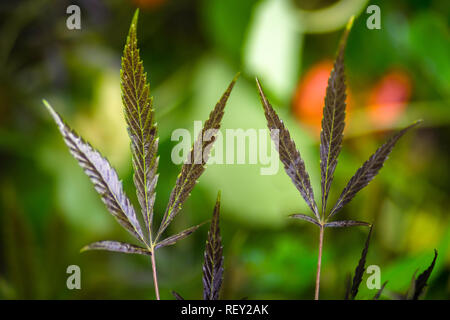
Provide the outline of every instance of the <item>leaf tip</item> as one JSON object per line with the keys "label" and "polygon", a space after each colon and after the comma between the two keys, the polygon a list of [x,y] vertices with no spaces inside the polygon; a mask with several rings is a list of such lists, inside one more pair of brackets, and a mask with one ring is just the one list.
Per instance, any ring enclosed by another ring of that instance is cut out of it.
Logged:
{"label": "leaf tip", "polygon": [[351,30],[351,29],[353,25],[355,16],[353,14],[349,19],[347,23],[346,28],[347,31]]}
{"label": "leaf tip", "polygon": [[139,8],[137,8],[134,13],[131,25],[134,26],[136,26],[138,21],[139,13]]}
{"label": "leaf tip", "polygon": [[217,195],[216,202],[220,202],[221,198],[221,190],[219,190]]}

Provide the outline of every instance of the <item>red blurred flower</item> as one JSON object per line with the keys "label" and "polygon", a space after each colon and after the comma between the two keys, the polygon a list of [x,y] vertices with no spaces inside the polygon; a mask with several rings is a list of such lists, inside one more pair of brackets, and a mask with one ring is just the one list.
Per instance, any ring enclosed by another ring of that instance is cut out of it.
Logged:
{"label": "red blurred flower", "polygon": [[404,112],[410,97],[411,91],[411,84],[409,76],[404,72],[400,70],[393,70],[382,77],[369,92],[369,93],[367,110],[371,121],[378,126],[386,127],[395,123]]}

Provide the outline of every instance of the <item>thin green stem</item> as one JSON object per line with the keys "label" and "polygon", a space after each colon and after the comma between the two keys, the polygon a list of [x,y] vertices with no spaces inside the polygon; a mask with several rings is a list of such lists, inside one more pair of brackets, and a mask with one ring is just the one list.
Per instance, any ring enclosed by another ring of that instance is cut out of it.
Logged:
{"label": "thin green stem", "polygon": [[320,226],[319,245],[319,251],[318,255],[317,272],[316,278],[315,295],[315,300],[319,300],[320,279],[321,266],[322,254],[323,245],[324,231],[324,226],[322,225]]}

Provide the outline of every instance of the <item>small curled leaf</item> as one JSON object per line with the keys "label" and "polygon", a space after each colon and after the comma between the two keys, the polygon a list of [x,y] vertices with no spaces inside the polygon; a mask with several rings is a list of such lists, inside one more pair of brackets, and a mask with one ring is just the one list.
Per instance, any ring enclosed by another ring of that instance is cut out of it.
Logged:
{"label": "small curled leaf", "polygon": [[98,241],[100,242],[95,242],[86,246],[81,249],[81,252],[92,250],[102,250],[114,252],[118,252],[130,254],[138,254],[151,256],[151,252],[145,248],[144,248],[127,243],[120,242],[116,241]]}
{"label": "small curled leaf", "polygon": [[201,224],[197,225],[185,230],[180,232],[180,233],[173,235],[159,242],[155,245],[155,249],[157,249],[163,247],[172,245],[176,243],[177,241],[185,238],[194,232],[201,226],[205,223]]}
{"label": "small curled leaf", "polygon": [[327,223],[323,226],[328,227],[333,227],[338,228],[356,226],[371,226],[371,224],[366,222],[350,220],[344,220],[340,221],[335,221]]}
{"label": "small curled leaf", "polygon": [[320,227],[321,225],[318,221],[310,216],[303,214],[293,214],[289,216],[289,217],[297,219],[300,219],[314,224]]}

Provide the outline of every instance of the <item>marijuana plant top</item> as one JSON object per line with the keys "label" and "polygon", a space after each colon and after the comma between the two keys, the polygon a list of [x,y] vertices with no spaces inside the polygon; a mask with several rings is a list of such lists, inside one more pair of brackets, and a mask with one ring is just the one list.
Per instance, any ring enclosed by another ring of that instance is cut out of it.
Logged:
{"label": "marijuana plant top", "polygon": [[[134,207],[123,190],[119,177],[106,158],[102,155],[68,126],[57,112],[44,100],[45,105],[55,121],[70,152],[93,183],[95,189],[100,195],[108,210],[125,229],[136,239],[142,246],[114,241],[99,241],[86,246],[81,250],[102,250],[147,255],[151,257],[156,298],[159,299],[159,293],[156,269],[155,254],[157,249],[174,244],[194,232],[200,225],[194,226],[174,235],[161,239],[164,232],[178,213],[203,172],[224,114],[224,109],[235,83],[237,75],[232,81],[210,114],[193,146],[186,162],[182,167],[170,196],[164,215],[158,229],[155,229],[153,221],[154,214],[155,190],[158,178],[157,170],[158,166],[158,137],[150,88],[137,45],[137,34],[138,10],[136,10],[131,24],[123,53],[120,77],[125,119],[128,127],[128,133],[131,141],[132,159],[134,174],[134,182],[144,227],[138,219]],[[202,139],[208,131],[210,139]]]}
{"label": "marijuana plant top", "polygon": [[366,186],[378,173],[398,140],[409,130],[418,124],[418,121],[393,135],[387,142],[377,149],[373,155],[360,167],[349,181],[335,204],[327,214],[327,201],[342,144],[344,127],[345,127],[346,89],[344,67],[344,55],[347,39],[354,20],[352,16],[341,40],[333,68],[329,78],[323,111],[322,126],[320,137],[321,200],[321,210],[318,209],[308,173],[301,155],[284,124],[272,107],[265,95],[258,79],[256,80],[268,127],[271,131],[271,136],[278,150],[280,159],[284,166],[286,172],[314,215],[294,214],[291,217],[308,221],[320,228],[319,243],[319,253],[316,282],[315,298],[318,299],[319,295],[321,260],[322,253],[324,229],[330,227],[371,226],[366,222],[351,220],[330,221],[330,219],[355,197],[358,192]]}

